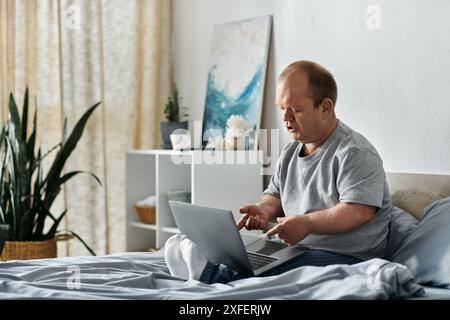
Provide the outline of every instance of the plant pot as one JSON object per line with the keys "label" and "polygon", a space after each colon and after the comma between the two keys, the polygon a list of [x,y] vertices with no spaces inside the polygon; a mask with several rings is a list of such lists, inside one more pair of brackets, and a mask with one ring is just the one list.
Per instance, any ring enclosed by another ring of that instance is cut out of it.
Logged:
{"label": "plant pot", "polygon": [[0,261],[15,260],[23,260],[38,259],[53,258],[57,257],[57,241],[66,240],[73,238],[73,236],[65,234],[57,234],[53,239],[41,241],[6,241],[1,255],[0,256]]}
{"label": "plant pot", "polygon": [[170,136],[176,129],[183,129],[187,130],[188,128],[188,121],[183,121],[185,122],[161,122],[160,127],[161,125],[161,132],[163,143],[161,146],[164,149],[171,149],[173,148],[171,143]]}

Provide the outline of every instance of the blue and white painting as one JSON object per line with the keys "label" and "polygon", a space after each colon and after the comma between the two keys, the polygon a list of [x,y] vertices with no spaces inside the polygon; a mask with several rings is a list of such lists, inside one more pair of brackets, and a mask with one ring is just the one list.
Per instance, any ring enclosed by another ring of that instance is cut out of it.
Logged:
{"label": "blue and white painting", "polygon": [[203,140],[207,142],[209,136],[217,134],[224,135],[228,118],[232,115],[241,115],[254,130],[253,135],[259,127],[263,97],[268,52],[270,40],[271,16],[265,16],[256,18],[222,24],[215,26],[213,33],[210,61],[208,72],[207,89],[203,123]]}

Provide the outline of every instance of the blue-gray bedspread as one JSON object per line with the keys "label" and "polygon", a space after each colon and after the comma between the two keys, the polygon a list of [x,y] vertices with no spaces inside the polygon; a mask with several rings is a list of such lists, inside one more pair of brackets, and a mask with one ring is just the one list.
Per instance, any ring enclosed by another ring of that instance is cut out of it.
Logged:
{"label": "blue-gray bedspread", "polygon": [[170,275],[161,252],[154,253],[122,253],[96,257],[88,256],[35,260],[0,262],[0,299],[402,299],[423,295],[423,288],[415,282],[412,274],[405,266],[380,259],[374,259],[353,265],[333,265],[325,267],[314,267],[310,266],[298,268],[277,276],[248,278],[227,284],[217,284],[209,285],[194,281],[183,281]]}

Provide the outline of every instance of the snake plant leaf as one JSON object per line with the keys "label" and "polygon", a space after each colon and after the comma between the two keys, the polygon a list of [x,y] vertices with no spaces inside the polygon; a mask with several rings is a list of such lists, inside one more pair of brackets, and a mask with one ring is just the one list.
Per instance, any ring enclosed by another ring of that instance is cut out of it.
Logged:
{"label": "snake plant leaf", "polygon": [[95,252],[85,243],[80,236],[71,230],[67,230],[68,232],[69,233],[78,239],[85,247],[93,256],[96,256]]}
{"label": "snake plant leaf", "polygon": [[12,142],[7,135],[5,140],[6,144],[6,148],[7,160],[9,163],[8,169],[8,173],[10,181],[6,189],[8,193],[7,197],[8,196],[10,208],[10,219],[12,236],[15,238],[16,234],[17,226],[16,228],[17,222],[17,210],[19,206],[18,201],[19,189],[18,191],[17,183],[18,179],[16,179],[17,165],[17,161],[14,155],[13,149]]}
{"label": "snake plant leaf", "polygon": [[31,223],[32,219],[32,213],[31,213],[33,209],[28,209],[22,217],[19,223],[18,234],[17,240],[22,241],[27,239],[28,233],[28,227]]}
{"label": "snake plant leaf", "polygon": [[21,136],[21,129],[20,131],[21,126],[21,122],[19,114],[15,100],[13,95],[11,94],[10,93],[9,105],[10,119],[14,125],[16,131],[16,135],[17,137]]}
{"label": "snake plant leaf", "polygon": [[37,111],[35,111],[34,115],[32,131],[28,140],[26,143],[27,156],[27,160],[28,158],[30,162],[30,171],[31,175],[30,176],[30,180],[32,177],[32,173],[34,172],[35,168],[36,158],[35,160],[34,154],[36,138],[37,117]]}
{"label": "snake plant leaf", "polygon": [[[18,222],[22,220],[23,210],[28,204],[26,199],[23,199],[22,195],[29,193],[29,186],[28,182],[30,173],[29,170],[25,141],[26,131],[24,136],[23,129],[23,125],[21,122],[14,96],[10,94],[9,106],[10,116],[6,124],[8,134],[6,137],[9,142],[8,146],[11,152],[12,165],[14,169],[15,195],[14,197],[15,201],[14,208],[16,209],[14,214],[15,222],[13,229],[15,238],[19,237],[17,226]],[[26,92],[24,101],[23,120],[28,122],[28,89]]]}
{"label": "snake plant leaf", "polygon": [[52,194],[47,194],[46,200],[47,198],[48,203],[53,203],[53,202],[56,198],[61,190],[61,186],[70,179],[75,176],[81,173],[85,173],[89,175],[95,179],[99,185],[103,185],[102,184],[100,180],[96,175],[86,171],[74,171],[66,174],[62,177],[60,179],[59,177]]}
{"label": "snake plant leaf", "polygon": [[[7,128],[9,124],[10,132],[10,137],[12,141],[13,150],[16,151],[16,155],[19,163],[20,169],[25,169],[22,167],[26,166],[25,140],[25,136],[22,135],[22,125],[16,103],[14,98],[11,93],[9,104],[10,118],[7,124]],[[28,103],[25,103],[24,106],[28,107]],[[27,95],[24,101],[28,100]],[[25,112],[28,113],[28,111]]]}
{"label": "snake plant leaf", "polygon": [[46,240],[44,237],[43,231],[45,226],[46,218],[51,215],[50,211],[48,209],[45,205],[40,205],[38,206],[39,210],[37,212],[36,217],[37,215],[35,222],[33,232],[32,239],[37,241],[40,240]]}
{"label": "snake plant leaf", "polygon": [[43,179],[43,169],[41,153],[41,147],[39,147],[36,162],[36,176],[33,191],[34,192],[33,197],[33,206],[37,205],[38,200],[40,199],[41,191],[43,184],[42,177]]}
{"label": "snake plant leaf", "polygon": [[46,218],[49,218],[54,221],[58,221],[57,220],[51,213],[48,208],[46,208],[41,200],[39,200],[35,207],[36,212],[34,215],[35,220],[33,221],[32,230],[30,237],[30,239],[35,240],[46,240],[52,238],[45,235],[43,233],[43,229],[45,225]]}
{"label": "snake plant leaf", "polygon": [[[6,161],[6,151],[4,151],[0,154],[3,154],[3,158],[0,176],[0,208],[2,215],[2,219],[0,222],[0,224],[5,223],[5,220],[6,216],[4,211],[3,208],[5,208],[6,202],[5,191],[4,193],[7,176],[6,178],[6,169],[5,165]],[[4,149],[3,141],[5,132],[5,129],[3,128],[0,135],[0,153],[2,148]]]}
{"label": "snake plant leaf", "polygon": [[102,102],[99,102],[87,110],[77,123],[66,141],[56,156],[54,161],[44,181],[47,190],[44,201],[47,208],[51,207],[52,201],[51,197],[55,190],[59,188],[58,181],[65,163],[72,152],[75,148],[82,135],[85,126],[88,120],[91,115],[100,104]]}
{"label": "snake plant leaf", "polygon": [[[6,195],[3,200],[3,197],[1,200],[1,209],[0,207],[1,215],[1,219],[0,224],[9,224],[9,218],[10,216],[7,211],[7,207],[8,205]],[[4,186],[5,185],[2,185],[2,189]]]}
{"label": "snake plant leaf", "polygon": [[2,128],[2,130],[0,134],[0,142],[3,141],[5,134],[6,128]]}
{"label": "snake plant leaf", "polygon": [[2,253],[5,241],[8,239],[9,235],[9,230],[10,226],[6,224],[0,224],[0,254]]}
{"label": "snake plant leaf", "polygon": [[8,215],[8,219],[7,223],[11,226],[10,230],[10,234],[13,238],[15,236],[16,224],[17,219],[16,218],[16,211],[14,195],[14,191],[12,186],[7,186],[5,192],[6,190],[6,196],[8,199],[8,204],[7,209]]}
{"label": "snake plant leaf", "polygon": [[46,236],[46,237],[51,238],[53,238],[55,234],[60,223],[66,214],[68,210],[67,207],[56,220],[55,218],[53,225],[48,232]]}
{"label": "snake plant leaf", "polygon": [[61,191],[61,187],[59,186],[55,187],[53,187],[51,191],[46,188],[47,189],[45,194],[44,205],[46,207],[51,207],[51,205]]}
{"label": "snake plant leaf", "polygon": [[62,177],[59,179],[58,184],[61,185],[76,175],[83,173],[87,174],[94,178],[101,187],[102,184],[99,178],[94,174],[90,172],[84,171],[73,171],[66,174]]}
{"label": "snake plant leaf", "polygon": [[23,107],[22,112],[22,126],[21,124],[22,130],[22,136],[23,140],[26,140],[27,135],[28,123],[28,111],[29,93],[28,88],[26,88]]}
{"label": "snake plant leaf", "polygon": [[[34,153],[34,141],[29,144],[26,140],[27,135],[28,131],[29,99],[29,92],[28,88],[26,88],[22,112],[22,136],[24,148],[25,150],[23,160],[25,163],[25,170],[23,174],[25,180],[23,186],[24,192],[21,199],[21,205],[24,213],[20,219],[20,228],[18,238],[21,239],[25,236],[26,232],[26,228],[22,228],[30,220],[28,213],[30,210],[31,196],[30,198],[32,183],[32,177],[34,169],[35,162]],[[35,140],[35,128],[33,128],[33,131],[30,136],[31,140]]]}
{"label": "snake plant leaf", "polygon": [[59,143],[58,144],[54,146],[42,156],[40,160],[41,162],[49,155],[54,151],[61,147],[62,145],[63,144]]}
{"label": "snake plant leaf", "polygon": [[[8,136],[6,136],[7,146],[10,150],[12,164],[10,167],[11,178],[13,179],[14,193],[15,222],[14,235],[16,239],[19,237],[19,230],[17,227],[20,222],[25,211],[28,200],[23,196],[28,194],[28,182],[29,178],[26,154],[24,142],[19,140],[21,133],[20,131],[16,130],[15,125],[11,122],[9,122],[11,129]],[[16,135],[19,131],[19,137]]]}
{"label": "snake plant leaf", "polygon": [[[26,154],[28,161],[28,178],[26,183],[27,187],[26,194],[30,195],[24,204],[24,208],[27,210],[24,217],[22,217],[21,226],[20,239],[29,239],[32,234],[33,223],[36,213],[36,209],[33,205],[36,195],[32,194],[33,190],[33,178],[34,174],[37,178],[35,178],[37,183],[40,183],[39,179],[39,175],[40,163],[37,163],[38,159],[40,159],[40,150],[39,150],[37,160],[34,154],[36,138],[37,118],[37,108],[35,108],[32,130],[28,140],[26,143]],[[39,171],[35,174],[36,169]],[[23,114],[26,114],[25,109]],[[23,120],[23,123],[28,123]],[[36,184],[34,187],[36,188]]]}
{"label": "snake plant leaf", "polygon": [[0,205],[0,224],[5,224],[5,215],[3,211],[3,209]]}
{"label": "snake plant leaf", "polygon": [[3,221],[0,224],[9,224],[13,223],[12,215],[10,211],[10,198],[9,193],[8,182],[4,180],[5,175],[4,172],[5,172],[2,168],[1,187],[2,192],[1,203],[1,210],[3,217],[2,216]]}

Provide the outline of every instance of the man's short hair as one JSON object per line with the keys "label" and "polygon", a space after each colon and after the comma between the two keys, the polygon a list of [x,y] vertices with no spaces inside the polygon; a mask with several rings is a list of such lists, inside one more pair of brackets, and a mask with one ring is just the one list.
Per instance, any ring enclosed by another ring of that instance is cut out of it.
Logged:
{"label": "man's short hair", "polygon": [[314,62],[305,60],[301,60],[292,63],[283,70],[279,77],[280,81],[292,77],[300,71],[306,72],[309,82],[308,88],[310,97],[311,97],[316,108],[322,103],[323,99],[328,98],[332,100],[335,106],[337,99],[337,84],[332,74],[326,69],[320,65]]}

